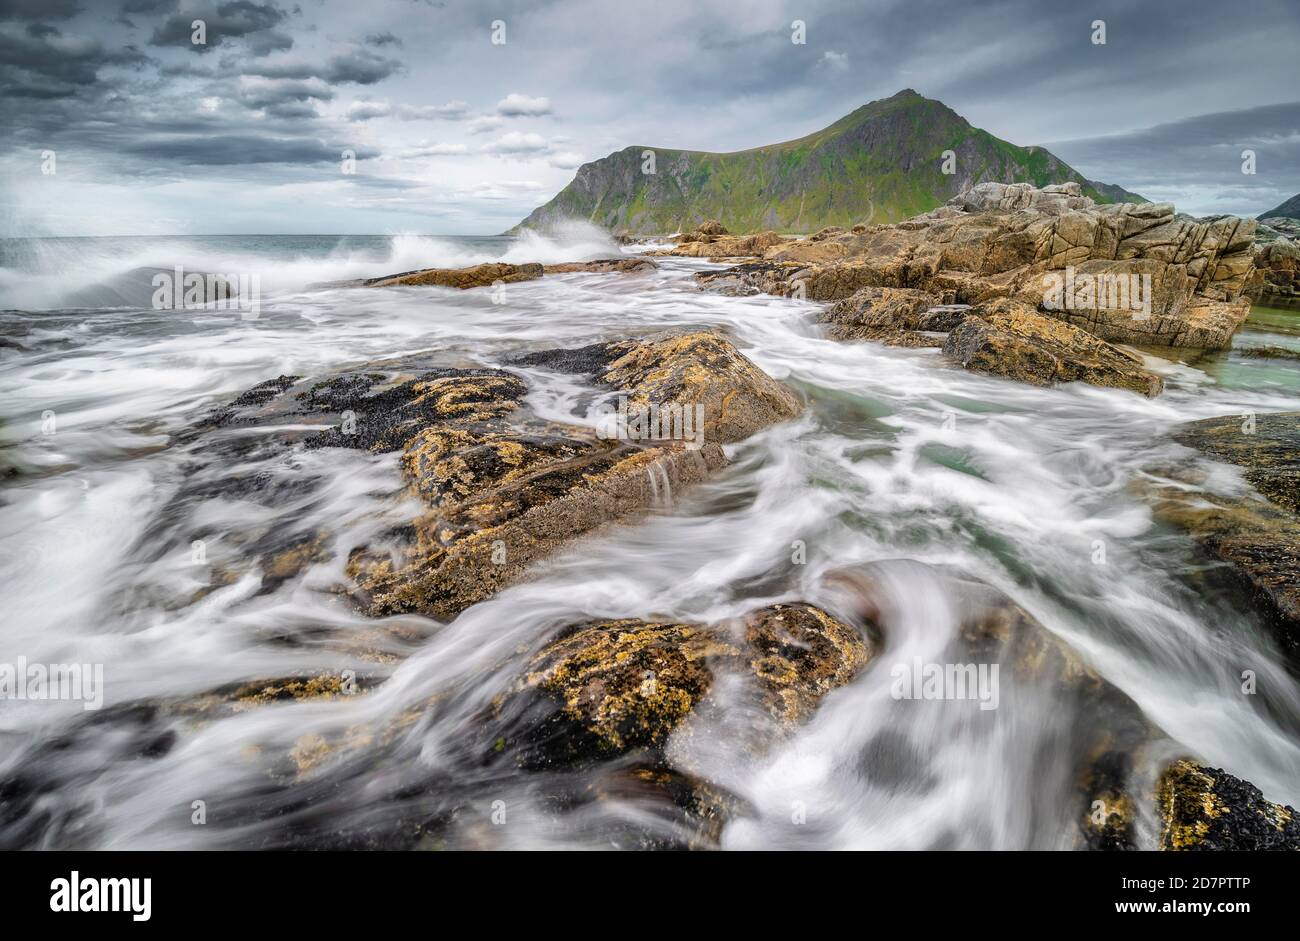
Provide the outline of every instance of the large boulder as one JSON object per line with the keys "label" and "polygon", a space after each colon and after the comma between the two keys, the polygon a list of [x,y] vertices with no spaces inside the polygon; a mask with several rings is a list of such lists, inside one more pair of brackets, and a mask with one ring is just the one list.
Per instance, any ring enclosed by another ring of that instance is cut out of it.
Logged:
{"label": "large boulder", "polygon": [[983,311],[981,316],[968,316],[949,333],[943,351],[965,368],[1045,386],[1066,382],[1082,381],[1093,385],[1125,389],[1147,396],[1155,396],[1163,390],[1163,381],[1144,367],[1140,359],[1066,323],[1039,314],[1029,307],[1011,302],[997,302]]}
{"label": "large boulder", "polygon": [[787,387],[768,376],[720,335],[707,331],[683,333],[669,331],[636,343],[612,344],[607,348],[613,356],[597,379],[600,384],[627,391],[631,407],[699,407],[703,410],[705,440],[723,443],[737,442],[769,425],[794,417],[801,410],[798,400]]}
{"label": "large boulder", "polygon": [[661,752],[670,735],[708,698],[721,674],[736,677],[748,687],[755,703],[767,717],[770,735],[779,736],[808,718],[828,692],[849,682],[873,657],[877,648],[869,636],[817,607],[801,602],[759,608],[734,622],[703,624],[623,620],[594,623],[564,632],[536,654],[508,700],[495,705],[496,719],[508,725],[507,737],[522,742],[522,761],[530,767],[602,760],[640,748]]}
{"label": "large boulder", "polygon": [[1283,303],[1300,301],[1300,233],[1295,238],[1277,237],[1263,244],[1256,243],[1253,257],[1255,272],[1248,286],[1247,292],[1251,298],[1264,303]]}

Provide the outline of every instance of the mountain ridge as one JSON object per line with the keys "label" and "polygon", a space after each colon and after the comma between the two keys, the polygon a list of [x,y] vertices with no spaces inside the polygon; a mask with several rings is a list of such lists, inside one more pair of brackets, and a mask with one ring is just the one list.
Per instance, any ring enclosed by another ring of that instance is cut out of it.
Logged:
{"label": "mountain ridge", "polygon": [[1297,194],[1273,209],[1259,214],[1256,218],[1261,220],[1269,218],[1279,217],[1295,219],[1300,219],[1300,194]]}
{"label": "mountain ridge", "polygon": [[[1091,182],[1044,148],[1016,146],[974,126],[944,104],[907,88],[890,97],[869,102],[820,130],[786,141],[727,153],[632,145],[582,165],[566,188],[511,229],[545,229],[564,219],[585,219],[618,232],[637,235],[662,234],[683,230],[713,217],[734,231],[773,229],[795,233],[812,231],[828,225],[897,221],[931,209],[980,182],[1031,182],[1038,186],[1074,181],[1099,202],[1146,201],[1118,186]],[[647,153],[654,154],[654,173],[642,172]],[[952,173],[942,173],[945,152],[952,151]]]}

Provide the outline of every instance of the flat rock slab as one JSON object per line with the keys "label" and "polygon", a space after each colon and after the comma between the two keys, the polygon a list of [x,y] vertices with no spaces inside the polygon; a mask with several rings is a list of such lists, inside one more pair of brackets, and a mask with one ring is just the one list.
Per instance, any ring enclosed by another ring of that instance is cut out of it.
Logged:
{"label": "flat rock slab", "polygon": [[361,284],[367,287],[413,286],[436,286],[456,288],[462,290],[493,285],[497,283],[512,283],[537,279],[543,276],[544,270],[542,264],[532,263],[519,265],[502,263],[487,263],[458,269],[425,269],[365,280]]}

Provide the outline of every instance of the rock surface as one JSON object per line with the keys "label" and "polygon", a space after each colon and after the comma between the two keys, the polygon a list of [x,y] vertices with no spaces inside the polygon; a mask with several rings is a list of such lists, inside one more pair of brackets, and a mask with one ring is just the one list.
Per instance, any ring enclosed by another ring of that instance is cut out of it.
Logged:
{"label": "rock surface", "polygon": [[1026,305],[995,301],[982,316],[968,316],[949,334],[943,348],[946,354],[968,369],[1016,379],[1038,385],[1048,386],[1063,382],[1083,381],[1096,386],[1126,389],[1150,397],[1163,391],[1163,380],[1144,368],[1140,359],[1064,322],[1040,315]]}
{"label": "rock surface", "polygon": [[589,273],[641,273],[653,270],[658,267],[655,262],[643,257],[628,257],[630,258],[602,259],[592,261],[549,264],[543,266],[544,274]]}
{"label": "rock surface", "polygon": [[1182,443],[1242,467],[1244,476],[1268,501],[1247,497],[1227,498],[1205,492],[1195,480],[1187,481],[1189,488],[1172,485],[1151,487],[1149,495],[1158,518],[1187,530],[1202,548],[1230,565],[1249,590],[1285,652],[1300,661],[1300,488],[1300,412],[1257,415],[1253,432],[1242,416],[1228,416],[1186,424],[1174,437]]}
{"label": "rock surface", "polygon": [[947,205],[902,222],[827,235],[815,241],[785,242],[768,249],[763,258],[774,267],[737,270],[736,280],[772,294],[838,302],[865,288],[911,289],[934,295],[938,303],[979,304],[1012,297],[1107,341],[1140,345],[1224,349],[1250,310],[1244,292],[1253,278],[1255,221],[1226,216],[1197,219],[1175,213],[1172,204],[1095,204],[1075,182],[1045,187],[986,182],[950,200]]}
{"label": "rock surface", "polygon": [[412,286],[437,286],[466,289],[493,285],[498,282],[512,283],[540,278],[544,273],[542,265],[535,263],[518,265],[502,263],[486,263],[461,269],[425,269],[365,280],[363,285],[369,287]]}
{"label": "rock surface", "polygon": [[739,674],[749,683],[777,733],[807,719],[826,693],[849,682],[872,658],[876,647],[864,634],[815,606],[794,602],[757,609],[735,623],[709,625],[621,620],[582,626],[545,646],[534,658],[512,694],[518,701],[498,705],[498,713],[526,716],[516,735],[526,743],[525,763],[539,766],[606,759],[636,749],[661,750],[668,738],[711,692],[720,673]]}
{"label": "rock surface", "polygon": [[1257,241],[1254,252],[1255,272],[1248,286],[1247,292],[1250,297],[1262,303],[1287,303],[1300,301],[1300,230],[1293,237],[1277,237],[1263,244]]}
{"label": "rock surface", "polygon": [[1159,849],[1175,851],[1221,851],[1300,850],[1300,822],[1294,808],[1269,802],[1256,787],[1217,768],[1208,768],[1184,759],[1173,762],[1163,773],[1158,784],[1157,803],[1161,826]]}
{"label": "rock surface", "polygon": [[682,427],[646,430],[646,436],[599,437],[590,429],[539,421],[524,404],[527,387],[521,376],[501,369],[431,367],[417,358],[387,362],[310,383],[286,376],[259,385],[210,417],[211,427],[223,427],[311,419],[322,429],[300,433],[304,447],[341,446],[379,452],[400,451],[403,477],[427,508],[387,546],[355,551],[346,566],[364,605],[375,616],[413,611],[445,618],[522,577],[531,564],[574,539],[615,520],[663,506],[677,493],[726,465],[723,446],[799,413],[800,402],[716,333],[663,333],[638,341],[620,341],[577,350],[555,350],[520,358],[520,362],[568,369],[625,398],[629,409],[702,409],[703,423],[689,438]]}

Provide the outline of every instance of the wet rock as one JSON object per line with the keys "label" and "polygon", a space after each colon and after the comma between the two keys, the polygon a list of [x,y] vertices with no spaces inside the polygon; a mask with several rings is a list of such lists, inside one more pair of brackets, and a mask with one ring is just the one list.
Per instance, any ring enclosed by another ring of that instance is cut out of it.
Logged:
{"label": "wet rock", "polygon": [[764,261],[736,265],[721,271],[698,272],[694,277],[703,291],[731,296],[748,296],[760,293],[778,294],[783,292],[791,272],[798,270],[800,265]]}
{"label": "wet rock", "polygon": [[1204,767],[1188,759],[1173,762],[1160,777],[1157,793],[1157,807],[1161,823],[1159,849],[1172,851],[1259,850],[1300,850],[1300,822],[1293,807],[1268,802],[1258,788],[1219,769]]}
{"label": "wet rock", "polygon": [[573,273],[642,273],[654,270],[659,266],[648,258],[630,257],[631,258],[603,259],[593,261],[550,264],[542,266],[546,275]]}
{"label": "wet rock", "polygon": [[721,258],[758,257],[774,246],[787,240],[772,230],[746,236],[712,235],[697,232],[678,237],[678,244],[673,248],[647,252],[648,255],[694,257],[714,259]]}
{"label": "wet rock", "polygon": [[1234,350],[1240,355],[1249,358],[1291,360],[1300,361],[1300,351],[1276,346],[1269,345],[1256,347],[1238,347]]}
{"label": "wet rock", "polygon": [[425,269],[365,280],[363,285],[369,287],[412,286],[437,286],[466,289],[493,285],[498,282],[509,283],[532,280],[542,277],[544,272],[542,264],[532,263],[519,265],[494,262],[458,269]]}
{"label": "wet rock", "polygon": [[659,406],[702,407],[706,440],[721,443],[737,442],[770,425],[796,416],[802,410],[799,401],[789,389],[766,374],[725,339],[710,331],[660,333],[628,347],[622,355],[610,362],[598,382],[627,392],[632,406]]}
{"label": "wet rock", "polygon": [[610,522],[656,508],[726,464],[720,445],[737,441],[799,412],[798,400],[715,333],[662,333],[646,339],[525,358],[531,364],[593,372],[595,383],[624,393],[630,409],[703,409],[702,432],[690,440],[667,438],[627,441],[595,438],[589,430],[538,423],[517,415],[500,420],[518,404],[515,393],[477,403],[477,409],[452,421],[435,421],[408,437],[401,462],[407,479],[432,510],[412,523],[412,539],[393,556],[358,552],[347,566],[372,614],[414,611],[445,618],[522,577],[530,565],[563,545]]}
{"label": "wet rock", "polygon": [[660,751],[669,737],[711,692],[720,672],[740,673],[749,680],[776,733],[806,720],[829,691],[849,682],[870,660],[876,649],[863,633],[814,606],[798,603],[775,605],[756,610],[733,624],[709,625],[621,620],[584,626],[562,636],[539,651],[512,693],[513,700],[498,706],[499,715],[523,715],[517,735],[524,743],[524,764],[541,766],[601,760],[637,749]]}
{"label": "wet rock", "polygon": [[971,314],[971,305],[944,305],[937,295],[914,289],[867,287],[833,305],[819,315],[818,321],[830,324],[828,334],[836,340],[872,340],[892,345],[941,347],[944,343],[942,337],[922,335],[949,332]]}
{"label": "wet rock", "polygon": [[1181,443],[1242,467],[1246,478],[1270,500],[1294,513],[1300,514],[1300,412],[1264,414],[1250,417],[1236,415],[1207,419],[1183,425],[1174,438]]}
{"label": "wet rock", "polygon": [[[721,447],[798,413],[800,402],[716,333],[665,332],[642,340],[597,344],[577,350],[545,351],[518,357],[515,363],[587,375],[598,388],[621,394],[632,411],[654,407],[669,418],[653,428],[632,429],[622,437],[599,438],[591,429],[540,421],[523,403],[528,387],[520,375],[494,368],[433,366],[422,355],[374,363],[324,379],[300,382],[289,376],[261,384],[209,421],[204,428],[296,426],[273,437],[243,436],[247,440],[266,439],[268,447],[346,447],[378,453],[400,450],[403,477],[428,509],[389,535],[385,544],[354,549],[344,568],[356,586],[356,598],[371,614],[421,613],[445,619],[522,577],[536,560],[604,525],[668,505],[673,496],[727,464]],[[276,544],[261,548],[264,585],[274,587],[325,555],[322,547],[306,539],[299,544]],[[690,433],[681,418],[689,412]]]}
{"label": "wet rock", "polygon": [[1145,369],[1138,357],[1120,350],[1073,326],[1041,315],[1025,305],[998,302],[983,310],[983,316],[969,316],[950,333],[944,345],[944,352],[966,368],[1045,386],[1066,382],[1081,381],[1098,386],[1125,389],[1147,396],[1157,396],[1163,389],[1163,380]]}
{"label": "wet rock", "polygon": [[1242,467],[1245,477],[1268,501],[1243,497],[1226,497],[1175,485],[1152,485],[1144,489],[1158,519],[1186,530],[1202,550],[1227,563],[1248,591],[1258,610],[1286,653],[1293,659],[1300,659],[1300,497],[1296,482],[1300,477],[1300,413],[1279,413],[1255,416],[1253,427],[1239,415],[1187,423],[1174,437],[1182,443]]}
{"label": "wet rock", "polygon": [[[1250,279],[1246,293],[1252,299],[1266,304],[1295,302],[1300,299],[1300,230],[1288,237],[1273,227],[1269,227],[1272,238],[1264,243],[1256,242],[1253,255],[1254,273]],[[1299,228],[1300,224],[1288,219]],[[1278,224],[1282,220],[1270,220]]]}

